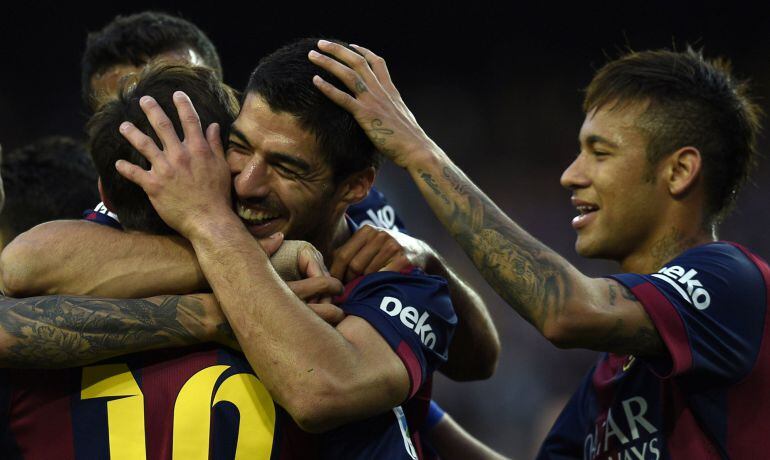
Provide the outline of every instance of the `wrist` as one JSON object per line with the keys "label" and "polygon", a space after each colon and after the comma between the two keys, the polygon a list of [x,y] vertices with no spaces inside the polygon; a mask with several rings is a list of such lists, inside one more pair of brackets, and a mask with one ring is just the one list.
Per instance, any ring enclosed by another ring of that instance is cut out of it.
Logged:
{"label": "wrist", "polygon": [[231,210],[227,209],[226,211],[211,214],[195,219],[192,224],[188,227],[184,233],[179,232],[193,244],[203,241],[218,240],[232,233],[234,229],[241,228],[245,230],[241,221]]}
{"label": "wrist", "polygon": [[448,157],[446,155],[439,147],[434,144],[414,151],[406,160],[403,166],[410,174],[414,175],[421,171],[429,171],[438,169],[448,161]]}

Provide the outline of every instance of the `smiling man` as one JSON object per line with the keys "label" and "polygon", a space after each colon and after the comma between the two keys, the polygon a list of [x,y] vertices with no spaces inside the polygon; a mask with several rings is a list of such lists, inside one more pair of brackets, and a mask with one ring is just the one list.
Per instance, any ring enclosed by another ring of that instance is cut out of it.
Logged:
{"label": "smiling man", "polygon": [[322,40],[318,51],[309,52],[309,59],[345,82],[353,97],[316,75],[314,82],[326,95],[353,114],[382,152],[409,172],[433,210],[466,251],[482,274],[512,308],[550,341],[562,348],[584,347],[605,352],[566,407],[542,447],[539,458],[625,459],[694,458],[754,458],[769,449],[765,420],[770,414],[770,347],[770,319],[768,301],[770,270],[765,262],[738,244],[715,240],[717,226],[729,210],[756,157],[759,109],[748,96],[746,84],[734,78],[723,61],[708,61],[698,52],[649,51],[629,54],[600,68],[587,90],[584,105],[586,117],[580,132],[580,153],[562,176],[561,184],[570,190],[579,215],[571,222],[577,233],[576,249],[582,256],[615,259],[626,273],[602,278],[589,278],[529,234],[499,210],[422,130],[392,83],[384,60],[365,48],[355,47],[358,53]]}

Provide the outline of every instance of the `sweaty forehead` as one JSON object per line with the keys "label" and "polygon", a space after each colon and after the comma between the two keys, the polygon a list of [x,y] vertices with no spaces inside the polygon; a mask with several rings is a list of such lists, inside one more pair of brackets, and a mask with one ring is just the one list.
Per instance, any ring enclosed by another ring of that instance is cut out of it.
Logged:
{"label": "sweaty forehead", "polygon": [[303,128],[295,116],[286,112],[275,112],[265,100],[259,94],[249,93],[246,98],[239,114],[232,126],[231,135],[233,139],[239,138],[243,141],[247,142],[252,149],[277,152],[297,156],[312,164],[321,162],[321,152],[315,135],[307,129]]}

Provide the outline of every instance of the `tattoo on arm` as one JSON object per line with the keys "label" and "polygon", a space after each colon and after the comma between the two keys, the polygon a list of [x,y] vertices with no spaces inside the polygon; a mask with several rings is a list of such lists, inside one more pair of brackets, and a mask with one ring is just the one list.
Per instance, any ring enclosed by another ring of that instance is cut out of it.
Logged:
{"label": "tattoo on arm", "polygon": [[450,184],[449,191],[437,184],[437,179],[427,171],[418,171],[421,179],[439,199],[450,207],[451,215],[448,219],[448,228],[471,258],[484,277],[507,302],[528,321],[541,330],[546,321],[560,314],[563,310],[565,301],[573,290],[568,272],[569,266],[561,257],[521,229],[503,213],[478,189],[469,185],[451,167],[444,167],[442,180]]}
{"label": "tattoo on arm", "polygon": [[9,339],[6,346],[0,352],[0,365],[7,367],[27,367],[56,368],[82,365],[114,356],[150,349],[180,346],[199,342],[206,332],[205,326],[201,321],[205,312],[201,299],[191,296],[165,296],[142,300],[117,300],[67,296],[48,296],[22,299],[0,297],[0,328]]}
{"label": "tattoo on arm", "polygon": [[[665,350],[665,346],[658,332],[648,319],[648,324],[632,326],[621,318],[617,318],[614,324],[596,343],[596,349],[640,356],[650,356],[658,354]],[[637,314],[647,316],[646,312],[635,296],[624,286],[610,279],[606,279],[608,290],[608,302],[609,308],[619,308],[619,294],[622,299],[620,302],[632,302]]]}
{"label": "tattoo on arm", "polygon": [[373,119],[370,124],[370,128],[366,130],[372,141],[379,151],[387,155],[392,154],[393,150],[387,147],[388,137],[394,134],[393,130],[383,126],[383,121],[379,119]]}

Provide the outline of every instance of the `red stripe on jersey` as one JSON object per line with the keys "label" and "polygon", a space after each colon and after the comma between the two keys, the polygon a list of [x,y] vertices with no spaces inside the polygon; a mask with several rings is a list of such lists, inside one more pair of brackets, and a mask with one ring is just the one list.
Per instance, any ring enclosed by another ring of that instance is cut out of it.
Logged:
{"label": "red stripe on jersey", "polygon": [[[667,375],[658,375],[663,379],[686,372],[692,367],[692,355],[683,321],[666,297],[651,283],[643,283],[633,288],[632,292],[643,304],[667,348],[672,361],[671,369]],[[656,374],[656,370],[651,368]]]}
{"label": "red stripe on jersey", "polygon": [[662,386],[664,406],[664,421],[673,425],[665,427],[666,431],[668,453],[670,459],[696,459],[700,460],[721,459],[712,442],[704,432],[696,420],[675,379],[668,379]]}
{"label": "red stripe on jersey", "polygon": [[71,412],[72,394],[79,395],[79,369],[75,372],[68,370],[47,372],[15,370],[9,380],[14,390],[11,400],[10,417],[10,428],[25,460],[47,460],[52,459],[63,460],[75,458],[74,442]]}
{"label": "red stripe on jersey", "polygon": [[[770,312],[770,297],[768,293],[770,285],[770,267],[762,260],[740,245],[731,243],[745,254],[761,272],[765,285],[766,308],[763,337],[755,365],[750,373],[740,382],[728,389],[727,426],[727,450],[730,458],[756,458],[767,454],[770,449],[770,438],[768,431],[766,418],[770,411],[770,397],[757,397],[757,395],[766,395],[770,386]],[[730,423],[734,421],[739,423]]]}
{"label": "red stripe on jersey", "polygon": [[145,428],[148,458],[164,459],[170,459],[172,450],[172,433],[174,410],[176,398],[184,384],[198,371],[217,364],[217,351],[214,349],[195,352],[174,351],[170,352],[164,350],[154,353],[158,360],[144,365],[141,371],[141,382],[142,390],[145,400]]}
{"label": "red stripe on jersey", "polygon": [[415,395],[422,385],[422,369],[418,359],[411,348],[406,342],[402,340],[396,350],[396,354],[400,357],[408,372],[410,379],[410,383],[411,385],[408,398],[411,398]]}

